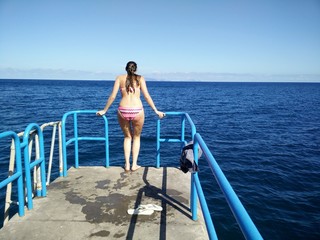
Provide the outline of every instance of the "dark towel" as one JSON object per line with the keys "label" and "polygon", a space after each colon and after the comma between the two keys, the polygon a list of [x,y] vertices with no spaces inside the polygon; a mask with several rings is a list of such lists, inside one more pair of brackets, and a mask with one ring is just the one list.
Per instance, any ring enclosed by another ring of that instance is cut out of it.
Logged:
{"label": "dark towel", "polygon": [[[193,142],[189,142],[182,150],[182,151],[180,159],[180,169],[185,173],[189,172],[188,171],[193,173],[198,172],[198,167],[194,160],[193,147]],[[200,158],[202,154],[202,151],[200,147],[199,146],[198,157],[199,158]]]}

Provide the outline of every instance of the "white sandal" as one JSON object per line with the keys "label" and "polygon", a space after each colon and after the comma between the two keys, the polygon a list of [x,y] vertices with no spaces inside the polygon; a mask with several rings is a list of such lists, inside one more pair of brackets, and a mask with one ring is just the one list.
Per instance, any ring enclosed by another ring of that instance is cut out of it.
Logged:
{"label": "white sandal", "polygon": [[139,209],[140,207],[142,208],[150,210],[158,211],[162,211],[163,209],[162,207],[154,204],[147,204],[145,205],[139,205]]}
{"label": "white sandal", "polygon": [[150,215],[155,212],[153,211],[155,210],[149,209],[145,209],[147,208],[141,207],[140,206],[136,209],[128,209],[127,212],[128,214],[133,215]]}

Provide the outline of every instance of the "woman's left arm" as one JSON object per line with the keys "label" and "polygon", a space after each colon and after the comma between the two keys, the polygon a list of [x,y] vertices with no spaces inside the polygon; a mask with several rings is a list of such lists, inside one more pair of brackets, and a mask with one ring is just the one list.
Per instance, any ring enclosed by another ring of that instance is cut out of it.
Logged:
{"label": "woman's left arm", "polygon": [[165,113],[157,110],[157,109],[148,91],[145,80],[141,75],[140,84],[141,90],[143,94],[145,99],[150,106],[153,110],[159,117],[159,118],[163,118],[165,115]]}

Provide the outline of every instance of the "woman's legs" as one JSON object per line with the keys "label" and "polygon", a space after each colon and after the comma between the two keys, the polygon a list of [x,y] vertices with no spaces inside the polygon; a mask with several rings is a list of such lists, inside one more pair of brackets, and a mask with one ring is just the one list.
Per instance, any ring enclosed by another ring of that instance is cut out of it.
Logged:
{"label": "woman's legs", "polygon": [[140,149],[140,139],[142,130],[144,123],[144,118],[145,118],[144,114],[144,110],[142,110],[135,118],[132,122],[133,130],[133,136],[132,155],[132,165],[131,170],[133,171],[137,170],[140,166],[137,165],[137,162]]}
{"label": "woman's legs", "polygon": [[123,132],[124,136],[124,146],[123,144],[124,149],[125,165],[125,169],[126,171],[130,170],[130,159],[131,145],[132,137],[130,125],[130,122],[124,119],[118,111],[118,121],[121,128]]}
{"label": "woman's legs", "polygon": [[[125,170],[130,170],[130,159],[131,145],[132,147],[132,165],[131,170],[136,171],[139,167],[137,164],[138,157],[140,148],[140,138],[144,122],[144,110],[142,110],[135,118],[132,122],[132,128],[134,129],[131,129],[130,122],[122,117],[121,112],[120,114],[118,110],[118,118],[119,124],[123,132],[124,136],[124,148],[125,166]],[[132,142],[133,139],[133,144]]]}

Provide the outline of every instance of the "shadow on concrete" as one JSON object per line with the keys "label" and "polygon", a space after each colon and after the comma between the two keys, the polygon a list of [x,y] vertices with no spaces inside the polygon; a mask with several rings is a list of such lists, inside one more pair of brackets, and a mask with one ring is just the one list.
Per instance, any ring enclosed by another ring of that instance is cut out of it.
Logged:
{"label": "shadow on concrete", "polygon": [[[147,197],[155,198],[153,199],[161,200],[161,205],[163,209],[161,213],[160,222],[160,235],[159,240],[166,240],[167,216],[167,206],[169,205],[182,214],[191,219],[191,215],[190,208],[179,201],[172,197],[167,194],[167,167],[163,167],[162,187],[161,189],[152,185],[148,182],[147,178],[149,167],[145,167],[143,175],[143,179],[145,186],[140,189],[137,196],[134,208],[137,208],[141,203],[142,198],[144,193]],[[138,215],[132,215],[132,216],[128,230],[126,240],[132,239],[135,229],[136,222],[137,224]]]}

